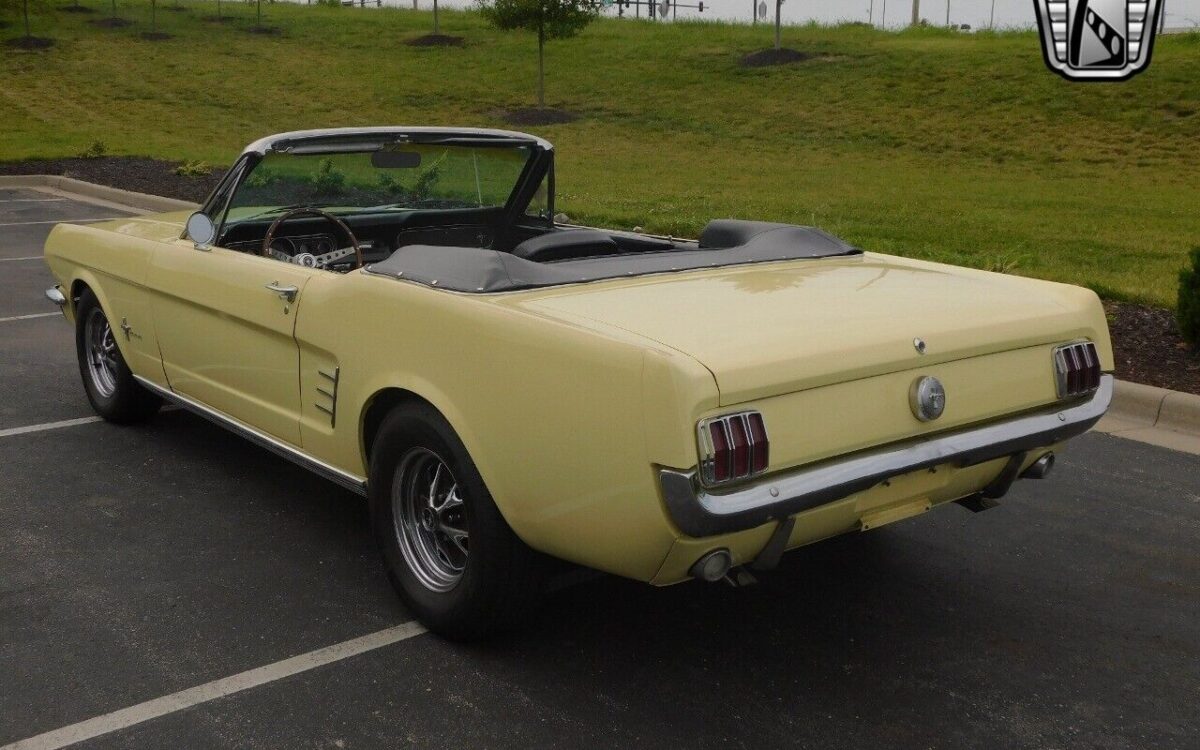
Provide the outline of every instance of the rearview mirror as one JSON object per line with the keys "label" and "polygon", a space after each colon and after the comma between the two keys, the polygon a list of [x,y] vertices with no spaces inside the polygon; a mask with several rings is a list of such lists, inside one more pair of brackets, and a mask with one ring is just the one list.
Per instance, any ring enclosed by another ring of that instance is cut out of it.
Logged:
{"label": "rearview mirror", "polygon": [[207,249],[215,236],[215,224],[205,213],[197,211],[189,216],[186,223],[186,234],[193,242],[197,249]]}

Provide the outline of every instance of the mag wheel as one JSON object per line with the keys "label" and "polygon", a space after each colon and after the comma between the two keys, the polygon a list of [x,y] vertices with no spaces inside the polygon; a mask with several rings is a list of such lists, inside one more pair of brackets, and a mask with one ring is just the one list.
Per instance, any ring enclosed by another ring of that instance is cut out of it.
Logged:
{"label": "mag wheel", "polygon": [[142,421],[153,415],[161,405],[160,400],[136,382],[121,353],[110,323],[91,289],[85,289],[79,298],[76,309],[76,342],[80,371],[86,393],[95,411],[106,420],[122,423]]}
{"label": "mag wheel", "polygon": [[433,631],[454,639],[474,639],[518,625],[541,593],[546,567],[544,558],[519,540],[500,513],[464,446],[444,418],[428,404],[414,403],[397,407],[383,421],[372,445],[368,486],[374,532],[393,586],[414,615]]}
{"label": "mag wheel", "polygon": [[469,553],[469,533],[466,523],[465,507],[452,471],[441,457],[426,448],[416,446],[403,455],[394,475],[391,496],[393,525],[397,543],[409,568],[420,583],[435,592],[448,592],[459,582],[465,570]]}

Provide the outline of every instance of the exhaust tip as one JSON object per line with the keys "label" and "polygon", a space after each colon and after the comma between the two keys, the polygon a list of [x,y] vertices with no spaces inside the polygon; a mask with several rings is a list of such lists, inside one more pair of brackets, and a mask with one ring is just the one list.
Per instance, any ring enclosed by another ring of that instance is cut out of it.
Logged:
{"label": "exhaust tip", "polygon": [[1047,477],[1052,471],[1055,464],[1056,458],[1054,453],[1046,453],[1029,466],[1022,474],[1022,478],[1035,479],[1041,479]]}
{"label": "exhaust tip", "polygon": [[708,552],[697,560],[688,571],[692,577],[711,582],[721,581],[727,575],[732,565],[732,559],[728,549],[719,549]]}

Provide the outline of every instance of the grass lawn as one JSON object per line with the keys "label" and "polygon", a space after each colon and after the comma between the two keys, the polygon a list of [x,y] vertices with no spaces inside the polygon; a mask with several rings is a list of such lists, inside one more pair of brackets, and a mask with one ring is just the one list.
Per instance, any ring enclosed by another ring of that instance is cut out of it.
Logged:
{"label": "grass lawn", "polygon": [[[1177,273],[1200,231],[1200,34],[1160,38],[1149,71],[1124,84],[1072,84],[1045,70],[1034,33],[960,35],[932,29],[887,33],[860,27],[784,29],[784,44],[818,56],[787,67],[743,69],[738,58],[771,43],[770,27],[603,20],[575,40],[547,44],[549,103],[581,115],[577,122],[532,129],[558,145],[559,208],[576,220],[694,237],[710,218],[734,216],[818,225],[864,248],[1088,285],[1111,297],[1173,307]],[[112,153],[229,163],[244,144],[266,133],[309,127],[402,123],[503,126],[499,110],[533,103],[536,45],[533,35],[490,31],[476,14],[442,11],[442,32],[466,37],[465,47],[411,47],[400,42],[432,30],[430,13],[264,3],[265,21],[282,29],[278,36],[250,34],[254,5],[223,3],[235,23],[206,23],[216,3],[183,2],[189,13],[158,12],[158,26],[174,38],[152,42],[139,38],[149,27],[149,5],[119,0],[118,9],[136,25],[121,29],[97,28],[88,22],[108,11],[108,3],[82,0],[100,13],[34,15],[34,34],[58,40],[52,49],[29,53],[0,47],[0,160],[76,155],[97,139]],[[2,37],[19,34],[14,17]]]}

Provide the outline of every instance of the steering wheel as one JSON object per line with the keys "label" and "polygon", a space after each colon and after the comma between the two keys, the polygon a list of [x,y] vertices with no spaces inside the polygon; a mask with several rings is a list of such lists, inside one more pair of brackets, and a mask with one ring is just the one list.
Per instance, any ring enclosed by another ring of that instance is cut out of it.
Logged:
{"label": "steering wheel", "polygon": [[[270,257],[281,261],[312,268],[327,268],[330,264],[354,254],[356,262],[355,268],[361,268],[364,264],[362,252],[357,239],[347,224],[334,215],[314,207],[298,207],[285,212],[275,219],[266,232],[260,254],[265,257]],[[352,248],[339,248],[327,253],[316,255],[309,253],[299,253],[292,256],[271,248],[277,230],[281,224],[288,220],[302,215],[313,215],[321,217],[340,228],[350,241]]]}

